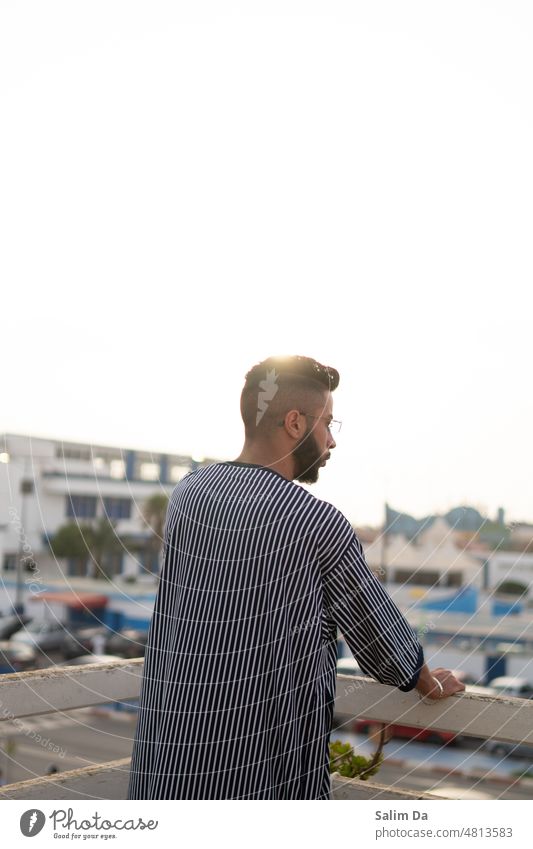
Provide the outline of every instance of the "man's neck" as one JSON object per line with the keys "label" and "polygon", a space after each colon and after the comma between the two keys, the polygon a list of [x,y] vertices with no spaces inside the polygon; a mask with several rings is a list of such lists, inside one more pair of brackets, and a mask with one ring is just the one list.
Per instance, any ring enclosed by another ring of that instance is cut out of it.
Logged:
{"label": "man's neck", "polygon": [[277,472],[287,479],[293,481],[293,461],[291,455],[283,457],[277,460],[273,459],[271,452],[265,451],[265,449],[258,446],[248,445],[245,444],[240,454],[235,460],[235,462],[249,463],[264,466]]}

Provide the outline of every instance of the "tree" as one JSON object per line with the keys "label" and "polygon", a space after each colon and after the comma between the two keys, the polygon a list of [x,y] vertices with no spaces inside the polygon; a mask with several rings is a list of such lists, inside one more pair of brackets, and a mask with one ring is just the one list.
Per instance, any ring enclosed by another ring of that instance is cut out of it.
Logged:
{"label": "tree", "polygon": [[87,562],[90,558],[92,562],[91,572],[93,577],[99,577],[110,578],[113,572],[113,556],[122,551],[124,547],[122,540],[117,536],[114,525],[106,518],[101,518],[93,525],[81,525],[75,522],[70,522],[60,528],[49,542],[51,550],[56,557],[64,557],[76,561],[78,565],[77,572],[82,575],[87,575]]}
{"label": "tree", "polygon": [[86,568],[92,536],[93,528],[89,525],[80,525],[75,522],[69,522],[60,528],[49,541],[49,545],[54,556],[61,558],[68,558],[74,560],[77,565],[77,571],[84,576],[86,573]]}
{"label": "tree", "polygon": [[167,513],[169,500],[167,495],[163,493],[154,493],[145,503],[142,509],[142,517],[151,531],[147,546],[147,552],[159,555],[163,545],[163,539],[164,529]]}
{"label": "tree", "polygon": [[121,553],[124,549],[124,543],[117,534],[114,525],[106,516],[99,519],[91,530],[92,534],[90,555],[94,565],[94,576],[110,579],[115,571],[113,564],[113,555]]}

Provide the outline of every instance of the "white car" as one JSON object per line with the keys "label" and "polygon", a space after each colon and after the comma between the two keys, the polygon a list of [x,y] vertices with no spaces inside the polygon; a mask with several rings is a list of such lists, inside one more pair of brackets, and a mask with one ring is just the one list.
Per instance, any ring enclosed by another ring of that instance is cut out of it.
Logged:
{"label": "white car", "polygon": [[497,695],[504,695],[527,699],[533,698],[533,687],[526,679],[517,677],[507,676],[500,676],[490,681],[490,687],[495,690]]}
{"label": "white car", "polygon": [[342,657],[337,660],[337,673],[345,675],[363,675],[362,671],[356,662],[352,657]]}
{"label": "white car", "polygon": [[497,691],[493,687],[474,684],[466,684],[466,693],[477,695],[494,696],[498,695]]}
{"label": "white car", "polygon": [[64,642],[69,633],[67,627],[61,622],[54,620],[48,621],[34,620],[18,631],[11,638],[11,644],[21,644],[29,645],[42,651],[54,650],[60,647]]}

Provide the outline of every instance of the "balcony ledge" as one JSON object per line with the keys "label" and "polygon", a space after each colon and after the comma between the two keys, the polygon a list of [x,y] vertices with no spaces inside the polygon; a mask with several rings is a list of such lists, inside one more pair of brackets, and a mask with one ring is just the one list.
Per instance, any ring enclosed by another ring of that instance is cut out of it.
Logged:
{"label": "balcony ledge", "polygon": [[[465,692],[433,704],[421,703],[415,691],[403,692],[365,677],[337,675],[336,714],[346,716],[349,722],[359,715],[378,722],[401,724],[514,743],[533,743],[533,701],[499,696],[494,697]],[[143,658],[76,667],[65,667],[4,675],[0,676],[0,721],[47,714],[112,702],[138,698],[142,676]],[[1,787],[0,799],[126,799],[130,757]],[[332,799],[441,799],[446,797],[403,790],[373,782],[346,778],[334,773],[332,779]]]}

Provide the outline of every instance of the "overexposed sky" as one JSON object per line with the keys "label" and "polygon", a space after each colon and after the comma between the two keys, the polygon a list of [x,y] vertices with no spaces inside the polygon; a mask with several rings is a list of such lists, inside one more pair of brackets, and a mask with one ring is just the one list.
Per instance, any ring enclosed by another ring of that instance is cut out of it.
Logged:
{"label": "overexposed sky", "polygon": [[333,458],[312,491],[336,504],[354,523],[380,522],[384,501],[419,516],[466,502],[492,514],[502,504],[509,519],[533,519],[532,483],[533,191],[533,13],[529,2],[312,2],[226,2],[117,2],[24,2],[0,0],[0,278],[2,282],[2,382],[0,430],[232,459],[243,445],[238,399],[246,370],[266,356],[281,353],[307,354],[338,368],[342,376],[333,411],[344,423]]}

